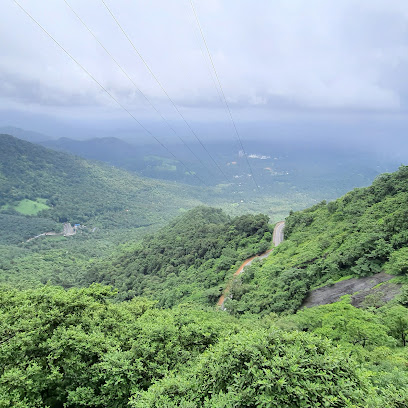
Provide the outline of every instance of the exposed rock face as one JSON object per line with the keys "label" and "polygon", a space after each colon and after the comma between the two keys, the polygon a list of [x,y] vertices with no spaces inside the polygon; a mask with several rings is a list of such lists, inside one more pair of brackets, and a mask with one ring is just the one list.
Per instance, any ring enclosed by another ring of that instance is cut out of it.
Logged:
{"label": "exposed rock face", "polygon": [[374,287],[381,283],[386,282],[395,277],[394,275],[390,275],[382,272],[369,277],[355,278],[342,281],[330,286],[327,286],[311,291],[301,307],[310,307],[333,303],[340,300],[341,297],[345,295],[352,295],[352,302],[353,306],[359,307],[364,301],[368,295],[373,295],[380,302],[387,302],[394,298],[400,291],[401,285],[392,283],[385,283],[378,287]]}

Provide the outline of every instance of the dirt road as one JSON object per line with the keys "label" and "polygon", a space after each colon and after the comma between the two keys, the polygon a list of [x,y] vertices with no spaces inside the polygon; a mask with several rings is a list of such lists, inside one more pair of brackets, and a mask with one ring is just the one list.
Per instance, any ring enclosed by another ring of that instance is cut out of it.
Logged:
{"label": "dirt road", "polygon": [[[231,288],[234,278],[239,275],[243,272],[245,267],[249,265],[256,259],[263,259],[267,257],[273,252],[273,247],[260,255],[253,256],[245,260],[233,275],[232,279],[227,286],[218,301],[217,306],[223,309],[224,307],[225,298],[228,294]],[[284,238],[283,233],[285,221],[281,221],[276,224],[274,229],[273,234],[272,242],[275,247],[281,243]]]}

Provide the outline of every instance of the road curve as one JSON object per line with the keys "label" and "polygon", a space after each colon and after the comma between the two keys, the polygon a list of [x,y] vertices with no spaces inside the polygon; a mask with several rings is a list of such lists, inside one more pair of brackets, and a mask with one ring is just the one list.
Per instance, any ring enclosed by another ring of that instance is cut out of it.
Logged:
{"label": "road curve", "polygon": [[[267,257],[273,252],[273,248],[257,256],[253,256],[245,260],[233,275],[232,280],[228,284],[223,293],[219,299],[217,303],[217,307],[224,309],[225,298],[229,292],[233,281],[235,277],[239,275],[243,272],[245,267],[249,265],[256,259],[263,259]],[[285,222],[281,221],[276,224],[274,228],[272,242],[275,247],[279,245],[283,241],[284,237],[283,233]]]}
{"label": "road curve", "polygon": [[281,243],[284,239],[284,230],[285,222],[283,221],[279,221],[275,226],[273,233],[273,243],[275,247]]}

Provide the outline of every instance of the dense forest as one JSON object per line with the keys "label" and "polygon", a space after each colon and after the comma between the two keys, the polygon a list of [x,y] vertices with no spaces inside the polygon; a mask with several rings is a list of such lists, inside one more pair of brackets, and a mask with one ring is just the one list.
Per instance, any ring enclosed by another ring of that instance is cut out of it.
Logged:
{"label": "dense forest", "polygon": [[[342,303],[300,313],[290,320],[280,320],[273,317],[259,319],[254,316],[238,319],[222,311],[205,310],[185,305],[168,310],[157,308],[153,302],[140,298],[126,302],[112,303],[113,292],[105,287],[94,285],[86,289],[65,289],[47,286],[36,290],[2,290],[0,300],[1,319],[0,326],[0,406],[5,407],[169,407],[324,407],[405,407],[408,400],[407,352],[398,345],[398,318],[408,326],[406,308],[394,307],[378,316]],[[367,333],[368,338],[363,344],[361,332]],[[348,326],[342,330],[346,321]]]}
{"label": "dense forest", "polygon": [[324,201],[308,209],[293,213],[286,219],[285,230],[285,242],[280,245],[269,258],[260,265],[253,265],[240,279],[233,288],[233,298],[227,306],[232,313],[262,313],[295,311],[300,307],[309,290],[324,285],[328,285],[345,278],[368,276],[383,271],[404,276],[408,269],[408,252],[406,247],[408,243],[408,166],[402,166],[397,172],[378,176],[370,187],[353,190],[337,200],[328,203]]}
{"label": "dense forest", "polygon": [[[87,161],[79,157],[53,151],[8,135],[0,135],[0,280],[17,287],[33,287],[50,281],[68,287],[77,284],[88,263],[112,253],[119,243],[137,240],[148,231],[152,232],[165,224],[169,219],[203,203],[202,198],[217,197],[217,192],[177,183],[168,183],[140,177],[103,163]],[[66,238],[61,236],[42,238],[27,242],[31,238],[47,232],[61,232],[64,222],[82,225],[75,237]]]}
{"label": "dense forest", "polygon": [[[0,135],[0,217],[4,219],[3,223],[7,222],[4,214],[19,216],[36,215],[39,223],[38,232],[44,232],[41,218],[47,218],[59,223],[65,222],[86,224],[105,229],[129,229],[156,223],[162,223],[178,213],[181,208],[191,208],[202,203],[199,199],[205,196],[201,189],[181,184],[176,185],[139,177],[105,164],[87,161],[78,157],[49,150],[43,147],[6,135]],[[30,238],[23,232],[21,239]],[[24,223],[23,217],[20,223]]]}
{"label": "dense forest", "polygon": [[[30,288],[49,282],[67,287],[76,286],[88,269],[90,263],[111,257],[112,253],[121,252],[120,244],[127,246],[139,241],[146,233],[151,233],[166,225],[171,218],[184,213],[189,209],[204,203],[223,209],[230,215],[239,216],[249,213],[259,213],[260,207],[275,223],[292,208],[303,208],[314,201],[302,194],[298,195],[291,190],[283,197],[281,189],[274,196],[250,193],[251,200],[243,199],[248,192],[243,190],[239,180],[230,186],[223,184],[212,188],[191,186],[180,183],[160,181],[141,177],[100,162],[91,162],[78,157],[55,151],[6,135],[0,135],[0,280],[15,287]],[[82,224],[75,237],[49,236],[26,242],[31,238],[49,231],[61,232],[63,221]],[[107,143],[90,144],[89,151],[100,155],[98,148],[111,150],[112,140]],[[116,146],[122,152],[123,146]]]}
{"label": "dense forest", "polygon": [[[0,320],[0,407],[56,408],[69,407],[181,407],[185,408],[280,407],[337,407],[406,408],[408,404],[408,233],[408,167],[402,166],[398,172],[377,177],[371,186],[354,190],[334,201],[320,203],[286,217],[285,240],[265,259],[253,263],[233,280],[233,274],[243,260],[270,248],[273,228],[266,214],[231,215],[220,209],[202,206],[196,188],[144,179],[111,167],[31,145],[2,135],[1,163]],[[310,308],[301,308],[307,295],[316,288],[335,286],[336,282],[374,275],[380,272],[392,274],[400,292],[390,300],[369,296],[356,308],[349,295],[334,303]],[[60,231],[64,220],[87,224],[73,236],[42,237],[26,242],[26,238],[46,230]],[[219,296],[232,281],[224,311],[214,307]],[[163,227],[164,220],[178,214],[170,223]]]}
{"label": "dense forest", "polygon": [[86,277],[86,283],[99,282],[112,285],[118,288],[120,299],[129,299],[135,296],[148,296],[157,300],[160,306],[170,307],[181,302],[212,305],[217,301],[225,284],[225,278],[230,276],[241,262],[250,256],[264,252],[270,247],[272,236],[267,215],[249,215],[231,218],[220,210],[206,207],[198,207],[177,219],[155,234],[144,237],[139,244],[127,246],[122,252],[107,260],[93,265]]}

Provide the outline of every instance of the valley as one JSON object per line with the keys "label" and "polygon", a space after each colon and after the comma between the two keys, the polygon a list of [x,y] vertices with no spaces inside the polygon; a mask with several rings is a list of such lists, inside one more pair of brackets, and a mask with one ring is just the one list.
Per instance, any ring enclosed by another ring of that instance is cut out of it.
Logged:
{"label": "valley", "polygon": [[[244,400],[257,407],[265,398],[278,401],[279,406],[300,406],[305,399],[309,405],[366,406],[361,401],[369,401],[370,407],[403,407],[408,398],[406,386],[408,379],[406,345],[408,329],[407,296],[407,213],[408,170],[402,165],[397,172],[377,176],[371,186],[354,189],[336,200],[316,202],[299,192],[270,196],[267,190],[258,193],[244,183],[204,187],[146,177],[102,163],[54,151],[4,135],[0,137],[1,150],[0,271],[0,309],[3,317],[0,326],[0,400],[4,406],[52,407],[73,406],[104,407],[223,406],[242,405]],[[271,209],[264,214],[256,213],[257,208]],[[239,190],[248,199],[235,198]]]}

